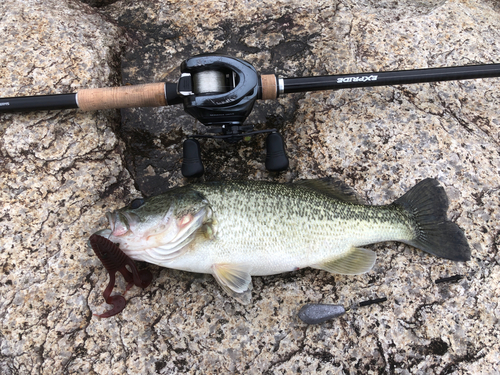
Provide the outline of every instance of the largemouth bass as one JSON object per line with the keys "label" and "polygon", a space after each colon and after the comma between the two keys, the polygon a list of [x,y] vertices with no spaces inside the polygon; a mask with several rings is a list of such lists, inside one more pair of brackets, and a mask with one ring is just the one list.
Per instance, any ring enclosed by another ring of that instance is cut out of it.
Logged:
{"label": "largemouth bass", "polygon": [[251,300],[252,276],[271,275],[309,267],[325,270],[332,273],[351,275],[365,273],[374,266],[376,254],[362,246],[385,241],[399,241],[440,257],[456,261],[467,261],[470,257],[470,249],[464,234],[457,225],[447,219],[448,200],[444,190],[435,179],[425,179],[390,205],[374,206],[361,204],[353,191],[337,179],[299,181],[288,185],[258,181],[243,181],[198,183],[172,189],[163,194],[145,199],[135,199],[126,207],[106,214],[111,228],[96,232],[119,246],[130,258],[184,271],[212,274],[225,291],[243,304]]}

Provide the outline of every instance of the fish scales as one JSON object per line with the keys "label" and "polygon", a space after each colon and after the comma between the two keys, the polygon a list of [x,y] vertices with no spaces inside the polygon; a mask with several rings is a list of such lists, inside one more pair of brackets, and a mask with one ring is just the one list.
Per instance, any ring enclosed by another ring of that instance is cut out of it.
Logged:
{"label": "fish scales", "polygon": [[308,181],[292,184],[280,184],[257,181],[212,182],[194,184],[170,190],[163,194],[107,214],[111,228],[98,232],[120,246],[123,251],[133,259],[146,261],[163,266],[192,272],[211,273],[227,293],[244,303],[248,303],[251,289],[251,276],[271,275],[306,267],[311,267],[342,274],[357,274],[369,271],[375,262],[375,253],[361,246],[384,241],[400,241],[441,257],[461,261],[470,258],[470,250],[462,231],[446,217],[448,202],[445,192],[436,180],[428,179],[421,182],[392,204],[381,206],[359,205],[347,187],[331,181]]}
{"label": "fish scales", "polygon": [[334,199],[300,187],[257,183],[241,183],[235,182],[226,184],[221,189],[216,185],[193,185],[193,189],[201,192],[209,201],[217,221],[217,241],[208,241],[198,249],[215,262],[224,261],[248,263],[253,275],[265,275],[290,271],[298,268],[302,268],[348,251],[352,246],[361,246],[382,240],[387,241],[413,238],[413,231],[398,210],[388,206],[360,206]]}

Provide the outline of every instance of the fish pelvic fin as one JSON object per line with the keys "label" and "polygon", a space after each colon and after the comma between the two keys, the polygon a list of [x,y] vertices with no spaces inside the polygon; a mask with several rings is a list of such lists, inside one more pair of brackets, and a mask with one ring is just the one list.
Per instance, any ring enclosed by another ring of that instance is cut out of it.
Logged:
{"label": "fish pelvic fin", "polygon": [[355,275],[365,273],[372,269],[376,260],[376,253],[368,249],[353,247],[346,255],[325,260],[326,261],[310,266],[313,268],[324,270],[331,273],[347,275]]}
{"label": "fish pelvic fin", "polygon": [[251,300],[252,282],[251,276],[247,271],[245,267],[237,264],[223,264],[219,263],[212,266],[213,274],[216,280],[226,293],[244,305],[249,304]]}
{"label": "fish pelvic fin", "polygon": [[402,241],[412,246],[439,257],[456,261],[466,261],[470,259],[471,251],[465,235],[458,225],[448,220],[447,213],[449,203],[448,198],[444,189],[436,179],[429,178],[420,182],[392,204],[403,207],[408,212],[416,223],[415,228],[416,235],[414,239],[409,241]]}

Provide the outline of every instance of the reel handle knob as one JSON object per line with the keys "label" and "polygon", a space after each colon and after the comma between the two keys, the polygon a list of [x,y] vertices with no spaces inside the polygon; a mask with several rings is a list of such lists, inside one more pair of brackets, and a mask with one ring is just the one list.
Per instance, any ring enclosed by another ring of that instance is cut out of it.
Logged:
{"label": "reel handle knob", "polygon": [[181,170],[183,177],[198,177],[202,176],[204,172],[204,168],[201,159],[201,155],[200,146],[198,141],[194,139],[186,139],[183,144],[183,158]]}
{"label": "reel handle knob", "polygon": [[289,161],[284,148],[284,142],[282,136],[278,133],[274,132],[274,133],[269,134],[266,140],[266,148],[267,150],[265,166],[270,171],[277,172],[282,171],[287,169],[289,165]]}

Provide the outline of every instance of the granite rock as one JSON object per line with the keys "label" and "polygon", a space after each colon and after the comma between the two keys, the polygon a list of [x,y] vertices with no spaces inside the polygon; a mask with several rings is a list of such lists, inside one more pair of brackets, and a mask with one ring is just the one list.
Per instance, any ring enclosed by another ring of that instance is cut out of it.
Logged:
{"label": "granite rock", "polygon": [[[180,174],[181,142],[190,134],[206,130],[176,107],[90,112],[72,110],[2,115],[0,123],[0,266],[0,372],[5,374],[44,373],[336,373],[494,373],[500,371],[498,335],[499,305],[500,187],[499,78],[287,95],[273,102],[258,103],[248,121],[258,128],[277,127],[284,136],[291,163],[289,171],[275,176],[264,169],[264,138],[234,145],[211,141],[202,144],[208,180],[236,178],[282,181],[330,176],[342,178],[372,204],[388,204],[424,177],[438,178],[450,197],[449,216],[463,228],[472,247],[472,260],[464,264],[438,259],[401,244],[387,243],[370,246],[380,255],[373,271],[359,276],[340,276],[309,269],[282,275],[254,278],[253,304],[244,307],[227,297],[210,276],[198,275],[142,264],[154,273],[153,285],[143,290],[134,287],[127,293],[128,305],[121,314],[105,320],[92,316],[107,309],[101,294],[107,283],[107,274],[86,243],[90,234],[106,225],[103,213],[125,204],[138,195],[154,194],[187,182]],[[0,48],[0,96],[69,93],[82,88],[177,79],[181,60],[202,52],[224,53],[249,60],[259,72],[295,76],[379,71],[500,62],[499,11],[492,1],[373,1],[369,0],[307,1],[119,1],[96,9],[75,0],[6,0],[0,4],[0,27],[4,40]],[[330,303],[350,306],[362,300],[385,296],[388,302],[351,310],[337,320],[309,327],[296,317],[304,303]],[[436,279],[463,274],[459,281],[435,284]],[[116,290],[123,291],[126,283],[119,277]]]}
{"label": "granite rock", "polygon": [[[117,111],[86,113],[68,110],[2,115],[0,123],[0,266],[0,374],[45,373],[63,373],[85,348],[86,327],[92,320],[88,299],[97,279],[94,270],[102,267],[86,244],[86,239],[93,231],[102,213],[92,207],[113,206],[129,195],[133,186],[123,165],[119,141],[112,130],[120,124]],[[97,87],[117,84],[119,76],[119,58],[124,40],[121,30],[88,7],[76,2],[7,0],[0,3],[0,28],[2,35],[0,50],[0,97],[73,92],[82,87]]]}

